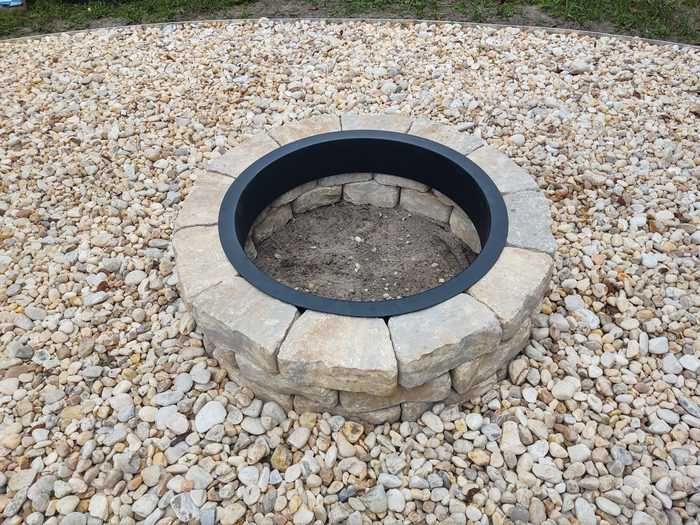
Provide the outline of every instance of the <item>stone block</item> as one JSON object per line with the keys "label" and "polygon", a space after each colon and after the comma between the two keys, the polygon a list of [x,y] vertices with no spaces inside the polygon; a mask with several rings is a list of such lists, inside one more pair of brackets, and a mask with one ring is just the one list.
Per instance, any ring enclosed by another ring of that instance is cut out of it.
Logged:
{"label": "stone block", "polygon": [[388,328],[382,319],[350,317],[321,313],[307,310],[294,324],[281,346],[278,358],[280,372],[299,384],[312,384],[332,389],[381,395],[390,395],[397,386],[397,366]]}
{"label": "stone block", "polygon": [[500,341],[501,329],[494,313],[482,304],[465,294],[460,294],[438,305],[412,313],[393,317],[389,321],[389,328],[394,345],[398,364],[400,385],[407,388],[412,388],[423,384],[467,361],[472,360],[493,349]]}
{"label": "stone block", "polygon": [[370,181],[373,177],[371,173],[352,173],[350,174],[344,174],[329,176],[318,180],[318,184],[321,186],[332,186],[360,182]]}
{"label": "stone block", "polygon": [[236,361],[242,377],[257,384],[265,385],[269,389],[287,395],[301,395],[313,399],[320,407],[329,408],[338,404],[338,391],[309,384],[305,385],[300,385],[289,380],[289,378],[282,374],[274,374],[262,369],[258,367],[243,354],[241,354],[237,357]]}
{"label": "stone block", "polygon": [[249,360],[262,369],[273,373],[277,371],[276,355],[281,343],[299,313],[295,307],[268,296],[258,290],[239,276],[199,293],[193,300],[193,310],[199,326],[208,336],[216,348],[228,348],[247,356]]}
{"label": "stone block", "polygon": [[418,136],[440,143],[453,149],[463,154],[468,154],[484,145],[484,141],[478,137],[457,131],[453,126],[438,123],[425,119],[417,119],[410,128],[409,133]]}
{"label": "stone block", "polygon": [[450,198],[441,192],[435,189],[431,189],[431,193],[435,195],[438,199],[439,201],[448,206],[453,207],[458,207],[458,205]]}
{"label": "stone block", "polygon": [[549,200],[539,191],[524,191],[507,194],[503,197],[508,211],[509,226],[507,244],[520,248],[538,250],[552,255],[557,250],[557,244],[552,234],[550,209]]}
{"label": "stone block", "polygon": [[442,203],[435,195],[425,192],[420,192],[409,189],[401,189],[400,206],[411,213],[423,216],[440,223],[444,224],[448,222],[452,208]]}
{"label": "stone block", "polygon": [[224,196],[233,179],[212,173],[205,173],[198,176],[192,189],[182,204],[174,224],[174,232],[186,227],[195,226],[216,225],[218,221],[219,209]]}
{"label": "stone block", "polygon": [[318,181],[313,180],[309,182],[293,188],[280,196],[273,201],[269,206],[276,207],[281,206],[285,204],[289,204],[301,195],[309,191],[314,188],[318,185]]}
{"label": "stone block", "polygon": [[531,322],[528,318],[513,337],[500,343],[494,350],[472,361],[467,362],[451,370],[452,388],[459,393],[466,393],[475,385],[484,381],[501,370],[507,371],[508,364],[527,344],[530,338]]}
{"label": "stone block", "polygon": [[443,399],[449,394],[451,386],[450,374],[445,373],[430,381],[414,388],[410,388],[398,387],[390,396],[376,396],[364,393],[350,392],[340,392],[340,405],[347,410],[358,413],[363,412],[377,410],[393,406],[406,402],[416,402],[439,401]]}
{"label": "stone block", "polygon": [[496,148],[492,146],[484,146],[469,154],[468,158],[474,162],[486,172],[496,185],[501,193],[509,193],[528,190],[538,190],[537,182],[528,174],[526,170],[515,164],[509,157],[502,153]]}
{"label": "stone block", "polygon": [[401,407],[399,404],[398,406],[390,407],[374,411],[356,413],[346,410],[339,406],[334,409],[334,412],[350,420],[363,422],[372,425],[377,425],[399,421],[401,417]]}
{"label": "stone block", "polygon": [[340,201],[342,194],[342,186],[318,186],[313,189],[301,195],[294,200],[292,204],[293,211],[295,215],[307,212],[320,207],[330,205]]}
{"label": "stone block", "polygon": [[468,246],[473,251],[476,253],[480,253],[481,249],[481,242],[477,231],[472,221],[466,213],[460,207],[454,207],[451,212],[449,222],[450,228],[453,234]]}
{"label": "stone block", "polygon": [[410,127],[413,120],[409,115],[395,113],[375,115],[371,114],[353,114],[350,113],[341,115],[341,126],[343,130],[375,130],[390,131],[402,133],[406,133]]}
{"label": "stone block", "polygon": [[269,208],[263,211],[253,227],[252,236],[255,243],[259,243],[268,238],[276,231],[288,223],[293,218],[292,207],[288,204],[282,206]]}
{"label": "stone block", "polygon": [[284,125],[273,128],[269,131],[270,136],[276,140],[281,146],[313,135],[337,131],[340,131],[340,120],[338,116],[334,115],[323,115],[308,118],[303,120],[290,122]]}
{"label": "stone block", "polygon": [[176,269],[178,280],[178,288],[183,299],[187,303],[191,303],[194,297],[203,290],[215,285],[235,278],[239,274],[227,258],[221,245],[217,226],[193,226],[175,232],[173,236],[173,247],[175,254]]}
{"label": "stone block", "polygon": [[396,206],[399,198],[399,188],[392,186],[388,186],[380,184],[374,181],[367,181],[345,184],[343,187],[343,199],[351,203],[358,205],[369,205],[377,207],[392,208]]}
{"label": "stone block", "polygon": [[322,413],[329,410],[336,414],[335,407],[326,406],[317,400],[301,395],[293,395],[293,403],[294,409],[297,414],[301,414],[309,412],[316,413]]}
{"label": "stone block", "polygon": [[208,171],[221,174],[235,178],[254,162],[261,157],[277,148],[278,144],[266,133],[259,133],[246,138],[236,145],[232,150],[217,158],[209,162],[208,167]]}
{"label": "stone block", "polygon": [[422,415],[424,413],[432,408],[433,404],[432,402],[407,402],[401,404],[401,417],[402,421],[407,421],[414,422],[418,420]]}
{"label": "stone block", "polygon": [[553,267],[553,261],[549,256],[543,253],[516,248],[506,247],[496,263],[485,276],[469,289],[469,294],[495,312],[502,326],[504,340],[511,338],[527,319],[535,312],[549,285]]}
{"label": "stone block", "polygon": [[429,186],[418,181],[402,177],[383,174],[375,174],[375,180],[380,184],[391,186],[395,186],[414,190],[420,192],[428,192]]}

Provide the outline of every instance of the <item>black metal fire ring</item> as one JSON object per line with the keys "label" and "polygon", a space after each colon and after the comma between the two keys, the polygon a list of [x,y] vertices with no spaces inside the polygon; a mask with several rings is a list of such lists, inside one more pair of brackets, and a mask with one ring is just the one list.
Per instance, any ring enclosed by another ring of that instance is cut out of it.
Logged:
{"label": "black metal fire ring", "polygon": [[[446,146],[417,136],[394,132],[370,130],[354,130],[319,134],[283,146],[263,156],[243,171],[227,190],[220,207],[218,220],[219,236],[226,256],[240,275],[264,293],[300,308],[347,316],[364,317],[390,317],[424,309],[439,304],[467,290],[487,273],[498,259],[506,243],[508,228],[508,219],[505,203],[497,187],[484,171],[462,154]],[[439,286],[407,297],[378,301],[355,301],[327,298],[293,289],[275,280],[259,269],[246,255],[244,246],[250,230],[257,216],[278,197],[297,186],[331,175],[365,172],[395,175],[423,183],[445,194],[469,215],[480,237],[482,250],[469,267]]]}

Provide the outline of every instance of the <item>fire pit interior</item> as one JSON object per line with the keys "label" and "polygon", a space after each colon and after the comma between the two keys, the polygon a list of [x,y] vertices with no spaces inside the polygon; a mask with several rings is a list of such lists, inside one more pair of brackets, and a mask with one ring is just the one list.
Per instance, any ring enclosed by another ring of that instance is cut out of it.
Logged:
{"label": "fire pit interior", "polygon": [[553,265],[551,256],[556,246],[550,232],[548,203],[531,177],[501,153],[478,138],[446,126],[401,115],[348,115],[313,118],[279,127],[249,139],[209,165],[209,172],[199,178],[176,220],[174,240],[179,285],[183,298],[192,308],[207,349],[226,369],[233,380],[252,389],[258,395],[299,411],[328,411],[373,423],[414,419],[436,402],[459,402],[477,394],[505,372],[508,362],[527,344],[534,315],[547,288]]}

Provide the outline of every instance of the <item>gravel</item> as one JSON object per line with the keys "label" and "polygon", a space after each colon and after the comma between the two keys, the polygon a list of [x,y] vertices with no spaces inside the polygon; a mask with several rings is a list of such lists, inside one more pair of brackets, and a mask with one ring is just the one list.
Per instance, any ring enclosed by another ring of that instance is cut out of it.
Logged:
{"label": "gravel", "polygon": [[[9,524],[174,522],[177,518],[205,523],[380,523],[504,523],[508,520],[554,523],[697,523],[700,516],[698,446],[700,433],[698,249],[700,149],[697,137],[699,50],[604,37],[430,24],[259,20],[242,23],[209,23],[103,30],[0,44],[0,336],[0,511]],[[170,240],[177,208],[207,164],[246,135],[293,119],[344,112],[397,111],[449,123],[489,141],[534,175],[551,203],[557,247],[552,288],[535,318],[531,343],[503,380],[470,404],[435,407],[417,421],[367,428],[338,416],[298,414],[235,385],[205,352],[202,337],[179,296]]]}

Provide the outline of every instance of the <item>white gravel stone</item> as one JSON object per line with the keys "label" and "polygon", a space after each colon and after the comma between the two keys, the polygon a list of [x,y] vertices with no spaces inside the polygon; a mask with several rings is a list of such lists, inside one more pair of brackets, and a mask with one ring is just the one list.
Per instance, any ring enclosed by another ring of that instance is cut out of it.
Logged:
{"label": "white gravel stone", "polygon": [[226,411],[223,405],[217,401],[210,401],[202,407],[195,417],[195,430],[200,433],[205,433],[212,427],[223,422],[226,416]]}

